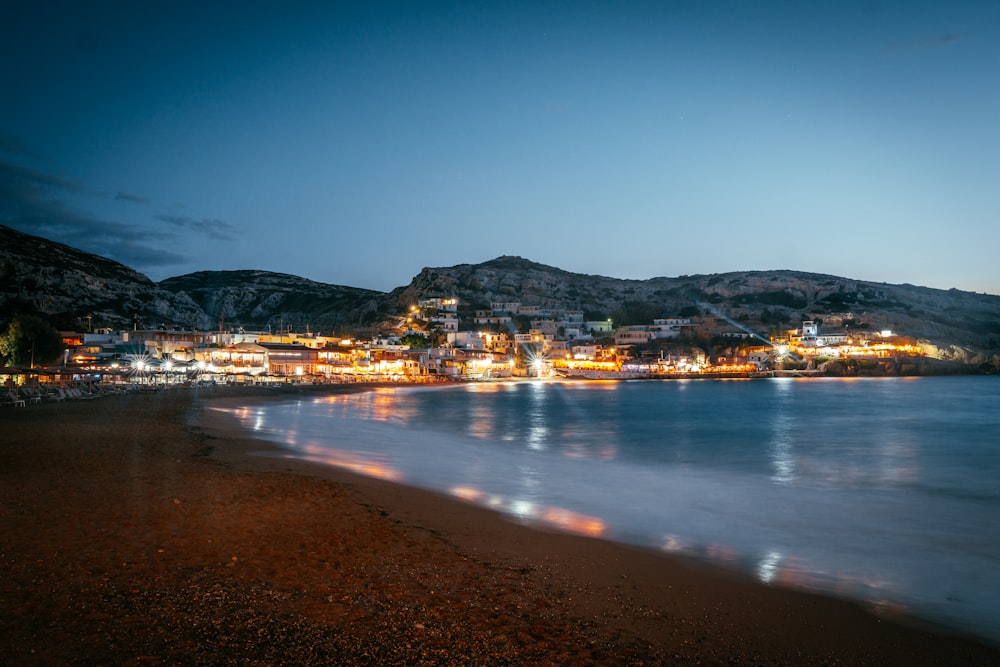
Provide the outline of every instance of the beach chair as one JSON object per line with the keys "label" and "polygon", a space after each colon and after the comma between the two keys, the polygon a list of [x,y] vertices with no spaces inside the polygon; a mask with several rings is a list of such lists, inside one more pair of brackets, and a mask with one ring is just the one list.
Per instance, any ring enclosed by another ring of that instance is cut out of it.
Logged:
{"label": "beach chair", "polygon": [[26,407],[26,400],[22,399],[15,393],[11,391],[6,391],[7,395],[9,399],[10,404],[16,407]]}
{"label": "beach chair", "polygon": [[41,403],[41,396],[36,389],[24,386],[19,388],[19,392],[22,398],[31,403]]}

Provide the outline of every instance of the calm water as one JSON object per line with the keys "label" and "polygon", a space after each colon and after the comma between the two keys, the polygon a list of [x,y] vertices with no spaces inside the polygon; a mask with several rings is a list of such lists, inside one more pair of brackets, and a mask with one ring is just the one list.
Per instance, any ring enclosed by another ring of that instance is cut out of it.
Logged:
{"label": "calm water", "polygon": [[905,610],[1000,642],[1000,379],[984,377],[904,379],[774,379],[745,381],[653,381],[574,383],[526,381],[427,388],[403,388],[287,402],[235,411],[245,426],[288,447],[288,454],[449,493],[514,515],[524,521],[690,555],[748,571],[762,580],[868,601],[880,607]]}

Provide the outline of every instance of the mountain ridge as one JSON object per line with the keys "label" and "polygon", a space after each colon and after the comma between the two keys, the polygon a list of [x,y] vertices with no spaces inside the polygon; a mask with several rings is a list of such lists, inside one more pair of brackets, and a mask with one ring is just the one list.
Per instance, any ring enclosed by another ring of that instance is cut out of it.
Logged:
{"label": "mountain ridge", "polygon": [[972,364],[995,360],[1000,366],[1000,296],[903,284],[895,285],[794,270],[762,270],[639,279],[627,279],[575,273],[512,255],[502,255],[482,263],[422,268],[409,283],[387,292],[322,283],[290,274],[250,269],[230,271],[198,271],[155,282],[123,264],[0,225],[0,302],[4,322],[19,312],[41,314],[62,328],[105,327],[167,326],[208,329],[223,326],[263,329],[283,327],[340,333],[387,330],[399,321],[394,317],[424,297],[458,296],[465,315],[490,307],[492,301],[515,301],[544,308],[578,310],[597,319],[610,317],[620,324],[643,324],[660,317],[696,316],[717,318],[721,325],[762,334],[796,326],[804,319],[820,320],[826,328],[848,326],[891,329],[934,344],[944,357]]}

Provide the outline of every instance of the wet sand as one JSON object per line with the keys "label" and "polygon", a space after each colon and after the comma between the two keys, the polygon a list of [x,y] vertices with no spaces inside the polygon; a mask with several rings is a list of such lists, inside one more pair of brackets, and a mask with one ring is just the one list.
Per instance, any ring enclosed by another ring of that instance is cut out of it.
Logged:
{"label": "wet sand", "polygon": [[395,664],[458,665],[549,664],[1000,665],[1000,648],[954,636],[905,616],[879,616],[852,603],[764,585],[736,573],[622,545],[523,527],[491,512],[437,494],[296,461],[256,455],[273,448],[254,439],[209,405],[279,398],[277,390],[186,388],[0,410],[0,665]]}

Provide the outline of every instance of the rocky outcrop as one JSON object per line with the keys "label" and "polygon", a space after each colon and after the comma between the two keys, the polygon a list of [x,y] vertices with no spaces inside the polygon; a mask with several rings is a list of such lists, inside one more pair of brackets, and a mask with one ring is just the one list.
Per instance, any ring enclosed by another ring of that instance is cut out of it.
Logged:
{"label": "rocky outcrop", "polygon": [[19,313],[43,315],[56,326],[65,329],[79,329],[87,326],[130,327],[147,322],[191,322],[205,319],[202,311],[187,295],[163,290],[145,276],[119,263],[57,243],[0,226],[0,308],[5,321]]}
{"label": "rocky outcrop", "polygon": [[161,281],[160,287],[173,293],[185,295],[193,300],[217,327],[220,322],[229,327],[241,326],[247,329],[260,330],[288,327],[293,330],[348,334],[350,330],[366,326],[385,318],[386,295],[381,292],[321,283],[286,274],[248,270],[232,271],[198,272]]}

